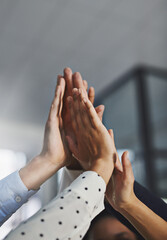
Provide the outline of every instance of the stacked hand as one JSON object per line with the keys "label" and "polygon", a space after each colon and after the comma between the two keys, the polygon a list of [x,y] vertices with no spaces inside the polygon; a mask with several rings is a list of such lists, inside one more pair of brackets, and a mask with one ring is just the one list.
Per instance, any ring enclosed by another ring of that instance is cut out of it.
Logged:
{"label": "stacked hand", "polygon": [[[78,89],[82,89],[82,90],[84,94],[85,98],[90,100],[93,105],[95,97],[95,92],[93,87],[90,87],[87,94],[87,92],[88,86],[87,81],[82,79],[81,75],[78,72],[73,74],[71,69],[69,68],[65,68],[64,71],[64,78],[66,86],[64,97],[64,103],[62,113],[63,125],[66,135],[70,137],[75,141],[75,135],[73,130],[72,125],[69,108],[67,98],[68,100],[68,97],[73,95],[72,93],[74,88]],[[79,163],[73,156],[71,153],[69,156],[70,165],[68,165],[68,168],[75,169],[82,169],[82,168]],[[95,108],[99,118],[102,120],[103,113],[104,111],[104,107],[103,105],[99,105],[99,106]],[[62,78],[62,76],[58,76],[58,78]]]}

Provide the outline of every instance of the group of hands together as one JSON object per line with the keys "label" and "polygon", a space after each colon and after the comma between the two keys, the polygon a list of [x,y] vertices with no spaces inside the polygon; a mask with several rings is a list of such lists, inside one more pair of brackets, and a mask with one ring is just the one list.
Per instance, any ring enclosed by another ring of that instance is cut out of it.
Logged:
{"label": "group of hands together", "polygon": [[59,169],[65,166],[70,169],[82,169],[86,171],[96,171],[104,180],[107,186],[105,195],[108,201],[116,211],[120,211],[131,203],[136,198],[133,189],[134,181],[134,177],[130,161],[129,162],[128,152],[124,152],[122,156],[122,164],[120,161],[116,150],[113,133],[112,129],[107,130],[102,121],[104,106],[100,105],[95,108],[94,107],[95,92],[93,87],[88,88],[87,80],[83,80],[80,73],[72,73],[71,68],[64,68],[64,75],[58,75],[57,84],[54,97],[46,124],[45,129],[44,142],[42,151],[38,157],[49,162],[50,165]]}

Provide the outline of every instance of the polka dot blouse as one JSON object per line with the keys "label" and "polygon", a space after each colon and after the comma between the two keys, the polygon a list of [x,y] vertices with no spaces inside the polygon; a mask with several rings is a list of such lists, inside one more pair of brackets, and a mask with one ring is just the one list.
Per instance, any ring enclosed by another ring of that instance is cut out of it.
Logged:
{"label": "polka dot blouse", "polygon": [[[73,181],[71,185],[67,188],[55,198],[46,206],[43,208],[26,222],[21,224],[20,226],[11,232],[5,239],[12,240],[73,240],[77,240],[82,239],[89,227],[91,221],[98,213],[104,209],[104,195],[106,187],[104,180],[95,172],[91,171],[88,171],[81,174],[77,179]],[[103,208],[101,207],[103,204]]]}

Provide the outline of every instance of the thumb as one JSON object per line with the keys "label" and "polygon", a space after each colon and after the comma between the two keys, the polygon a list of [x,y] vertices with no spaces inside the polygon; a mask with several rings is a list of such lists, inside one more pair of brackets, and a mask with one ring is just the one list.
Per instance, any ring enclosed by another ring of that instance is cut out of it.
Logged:
{"label": "thumb", "polygon": [[129,159],[129,153],[130,152],[126,151],[122,154],[122,162],[123,170],[125,178],[125,179],[129,180],[128,179],[131,181],[134,180],[134,176],[131,163]]}
{"label": "thumb", "polygon": [[95,109],[98,116],[101,121],[102,121],[104,111],[105,107],[104,105],[100,105],[95,108]]}

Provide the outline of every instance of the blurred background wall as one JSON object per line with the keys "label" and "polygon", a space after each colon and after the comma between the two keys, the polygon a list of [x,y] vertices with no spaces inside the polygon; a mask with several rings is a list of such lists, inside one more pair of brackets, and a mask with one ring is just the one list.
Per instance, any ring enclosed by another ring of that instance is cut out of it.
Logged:
{"label": "blurred background wall", "polygon": [[[106,104],[106,114],[104,119],[106,126],[116,128],[116,141],[119,149],[130,149],[134,157],[139,148],[143,139],[139,138],[140,145],[133,140],[137,138],[139,126],[138,121],[139,106],[135,102],[136,90],[134,90],[134,83],[127,85],[115,94],[109,96],[110,100],[102,96],[103,90],[114,83],[129,70],[136,66],[154,66],[161,69],[167,69],[167,0],[161,0],[83,0],[0,0],[0,7],[0,149],[11,149],[15,154],[22,152],[27,161],[40,152],[43,139],[44,126],[54,92],[57,74],[61,74],[64,67],[69,66],[74,71],[80,71],[84,79],[88,80],[89,86],[94,86],[98,97]],[[156,78],[156,83],[151,82],[149,86],[152,96],[151,105],[156,104],[155,100],[160,98],[159,102],[154,111],[154,116],[162,116],[156,124],[164,123],[161,132],[163,134],[163,141],[160,134],[156,143],[166,151],[167,146],[160,143],[167,143],[166,128],[166,81],[162,87],[159,77],[151,75]],[[40,194],[41,204],[47,203],[57,192],[56,178],[54,177],[43,186]],[[148,186],[146,168],[142,158],[138,162],[140,171],[135,175]],[[134,124],[130,125],[137,131],[126,142],[126,136],[130,136],[131,128],[127,127],[132,115]],[[163,164],[160,158],[156,168],[163,168],[163,176],[166,176],[166,164],[164,155]],[[153,188],[160,194],[166,195],[164,181],[163,190],[158,192],[159,187]],[[124,130],[121,129],[124,116],[126,116]],[[0,168],[3,169],[4,161],[1,155]]]}

